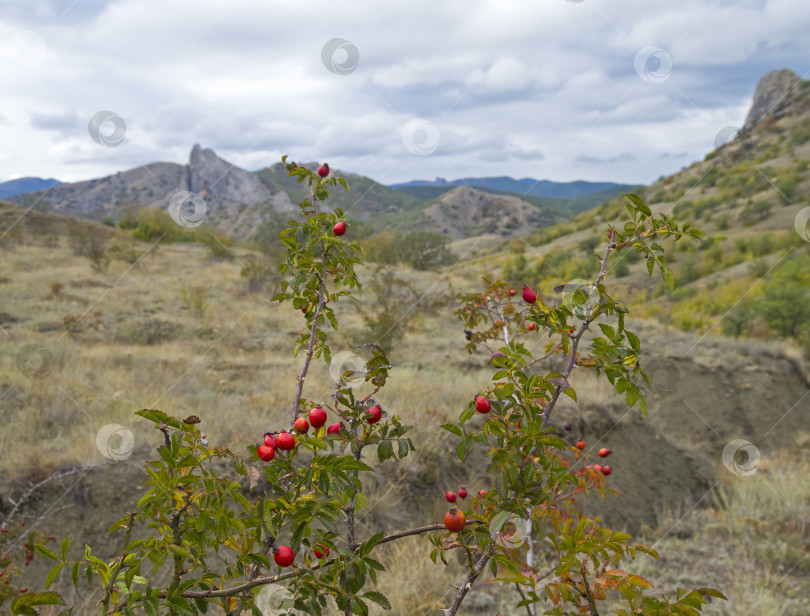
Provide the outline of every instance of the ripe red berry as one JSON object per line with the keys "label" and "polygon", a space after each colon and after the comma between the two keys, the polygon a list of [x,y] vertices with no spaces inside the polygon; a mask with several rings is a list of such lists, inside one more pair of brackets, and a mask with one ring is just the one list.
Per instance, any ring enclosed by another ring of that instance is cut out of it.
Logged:
{"label": "ripe red berry", "polygon": [[330,555],[330,551],[328,546],[324,546],[318,545],[313,549],[313,553],[318,559],[322,559]]}
{"label": "ripe red berry", "polygon": [[444,520],[444,524],[447,529],[452,532],[461,532],[464,528],[466,524],[466,517],[462,510],[451,508],[445,516]]}
{"label": "ripe red berry", "polygon": [[612,471],[611,467],[606,465],[602,467],[602,473],[606,476],[610,475]]}
{"label": "ripe red berry", "polygon": [[287,432],[281,432],[277,438],[277,445],[278,449],[285,450],[292,450],[295,446],[295,437]]}
{"label": "ripe red berry", "polygon": [[381,419],[382,415],[381,409],[376,405],[367,410],[365,417],[366,421],[370,424],[373,424],[377,422]]}
{"label": "ripe red berry", "polygon": [[49,535],[48,538],[49,541],[54,541],[55,539],[56,538],[52,535]]}
{"label": "ripe red berry", "polygon": [[535,323],[531,322],[530,322],[527,327],[529,331],[534,331],[536,327]]}
{"label": "ripe red berry", "polygon": [[277,436],[267,432],[264,436],[264,444],[269,447],[275,448],[277,444]]}
{"label": "ripe red berry", "polygon": [[296,432],[300,434],[306,434],[309,429],[309,424],[306,419],[302,417],[298,417],[294,422],[293,427]]}
{"label": "ripe red berry", "polygon": [[509,292],[510,296],[514,296],[516,294],[516,290],[511,288]]}
{"label": "ripe red berry", "polygon": [[456,494],[451,491],[445,491],[445,497],[447,501],[448,502],[452,503],[456,502]]}
{"label": "ripe red berry", "polygon": [[316,406],[310,411],[309,416],[309,421],[313,428],[318,428],[322,427],[325,423],[327,418],[327,414],[325,410],[321,407]]}
{"label": "ripe red berry", "polygon": [[483,489],[478,492],[478,496],[483,498],[484,497],[488,494],[488,491],[484,489]]}
{"label": "ripe red berry", "polygon": [[569,421],[564,424],[564,428],[566,431],[570,431],[572,429],[572,425],[570,421]]}
{"label": "ripe red berry", "polygon": [[318,168],[318,175],[322,178],[326,177],[330,172],[329,164],[325,163]]}
{"label": "ripe red berry", "polygon": [[597,472],[601,472],[603,469],[602,465],[598,464],[594,464],[593,467]]}
{"label": "ripe red berry", "polygon": [[305,314],[307,313],[308,309],[308,304],[301,307],[301,312]]}
{"label": "ripe red berry", "polygon": [[8,531],[5,527],[1,529],[0,530],[2,530],[3,533],[7,533]]}
{"label": "ripe red berry", "polygon": [[466,498],[468,493],[466,488],[463,486],[461,486],[458,491],[458,496],[463,499],[465,499]]}
{"label": "ripe red berry", "polygon": [[336,434],[340,432],[342,428],[342,424],[338,422],[330,425],[327,430],[327,434]]}
{"label": "ripe red berry", "polygon": [[580,451],[584,450],[585,446],[585,441],[581,439],[578,439],[575,444],[576,448],[580,450]]}
{"label": "ripe red berry", "polygon": [[346,233],[347,227],[346,223],[341,221],[334,225],[333,230],[334,235],[338,236],[342,236]]}
{"label": "ripe red berry", "polygon": [[601,448],[598,453],[599,456],[604,458],[605,457],[611,454],[612,452],[610,449],[606,448]]}
{"label": "ripe red berry", "polygon": [[532,304],[536,303],[537,299],[536,293],[530,289],[527,285],[523,285],[522,296],[525,302]]}
{"label": "ripe red berry", "polygon": [[482,396],[477,396],[475,403],[476,409],[480,413],[485,414],[491,412],[491,403],[486,397]]}
{"label": "ripe red berry", "polygon": [[284,567],[290,566],[294,562],[295,556],[293,551],[290,547],[282,545],[277,548],[274,554],[274,560],[279,566]]}
{"label": "ripe red berry", "polygon": [[257,453],[259,458],[264,461],[267,462],[271,461],[275,455],[275,450],[273,447],[265,445],[260,445],[257,449]]}

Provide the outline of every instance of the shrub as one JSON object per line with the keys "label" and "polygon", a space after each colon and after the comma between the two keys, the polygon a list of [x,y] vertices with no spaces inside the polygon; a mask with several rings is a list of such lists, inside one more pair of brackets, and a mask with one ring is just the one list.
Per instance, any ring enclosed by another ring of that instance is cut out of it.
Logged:
{"label": "shrub", "polygon": [[175,339],[182,328],[177,324],[163,320],[146,318],[132,321],[123,324],[117,329],[116,339],[120,342],[127,344],[146,345],[152,345],[165,343]]}
{"label": "shrub", "polygon": [[[563,439],[551,421],[562,394],[576,401],[577,374],[590,368],[604,375],[629,406],[648,411],[641,384],[650,382],[640,363],[641,342],[625,325],[626,308],[607,293],[594,297],[603,287],[605,262],[590,284],[570,290],[561,306],[527,305],[502,281],[485,281],[483,290],[462,296],[456,313],[468,332],[468,351],[495,346],[501,352],[491,360],[495,372],[489,387],[472,391],[457,420],[441,427],[457,439],[456,454],[463,464],[477,448],[489,457],[490,491],[470,498],[465,524],[453,509],[442,522],[407,530],[372,534],[357,523],[357,511],[365,505],[361,475],[375,472],[370,460],[398,462],[415,449],[408,426],[386,406],[384,393],[391,367],[383,349],[370,343],[357,348],[367,356],[364,364],[338,374],[331,394],[306,399],[304,391],[312,360],[332,361],[328,335],[338,326],[333,303],[360,287],[355,268],[360,256],[359,244],[327,232],[344,212],[316,212],[316,203],[330,197],[329,186],[348,185],[339,177],[322,178],[284,158],[285,169],[310,189],[310,199],[301,204],[301,217],[281,233],[289,252],[281,268],[285,278],[276,300],[304,309],[302,333],[295,342],[294,353],[304,351],[285,438],[291,447],[281,451],[281,435],[265,434],[265,443],[278,441],[279,453],[249,444],[242,458],[225,447],[210,447],[195,415],[181,419],[152,408],[137,412],[160,433],[158,455],[148,462],[148,490],[135,507],[110,529],[123,535],[120,552],[108,562],[96,557],[89,545],[74,559],[67,539],[58,554],[44,549],[40,553],[57,562],[48,582],[66,567],[75,587],[82,581],[99,588],[102,613],[197,614],[215,606],[218,613],[260,612],[256,596],[267,585],[283,583],[291,594],[287,607],[320,616],[331,600],[342,614],[368,616],[370,603],[392,610],[389,599],[370,587],[384,568],[375,557],[386,544],[410,536],[428,534],[434,564],[458,554],[468,566],[444,613],[456,616],[470,589],[484,577],[519,587],[514,602],[521,607],[542,602],[547,613],[599,614],[596,601],[607,593],[621,597],[623,613],[669,616],[698,613],[711,597],[725,598],[709,588],[650,592],[650,582],[621,568],[640,553],[658,557],[655,551],[583,514],[581,500],[590,493],[606,495],[608,473],[586,463],[590,456]],[[675,280],[652,237],[698,237],[698,230],[685,231],[668,218],[655,217],[637,195],[626,197],[632,220],[610,231],[603,254],[606,258],[638,244],[673,289]],[[520,339],[528,321],[558,340],[550,346],[566,366],[562,372],[526,369],[534,362],[530,348]],[[292,436],[293,423],[316,404],[326,409],[337,423]],[[59,596],[37,594],[35,605],[63,603]],[[525,531],[526,541],[515,545],[509,526]],[[588,362],[573,372],[579,352],[587,345]],[[217,550],[226,565],[212,568],[208,555]],[[542,575],[544,592],[535,592]]]}
{"label": "shrub", "polygon": [[69,241],[73,254],[88,258],[93,269],[97,271],[107,270],[110,260],[107,254],[107,249],[110,238],[110,234],[104,227],[100,227],[92,223],[79,221],[67,221],[67,228]]}

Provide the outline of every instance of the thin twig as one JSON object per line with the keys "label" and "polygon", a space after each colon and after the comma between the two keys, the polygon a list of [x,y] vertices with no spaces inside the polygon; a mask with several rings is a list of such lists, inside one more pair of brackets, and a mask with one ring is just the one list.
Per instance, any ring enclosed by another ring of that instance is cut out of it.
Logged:
{"label": "thin twig", "polygon": [[477,562],[472,571],[470,571],[461,585],[449,608],[445,612],[445,616],[455,616],[461,604],[475,581],[480,575],[490,558],[494,547],[494,542],[487,549]]}

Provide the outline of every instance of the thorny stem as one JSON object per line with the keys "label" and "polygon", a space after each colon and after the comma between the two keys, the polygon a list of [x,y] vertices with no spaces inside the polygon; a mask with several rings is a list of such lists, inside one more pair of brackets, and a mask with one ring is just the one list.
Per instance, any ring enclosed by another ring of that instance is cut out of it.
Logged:
{"label": "thorny stem", "polygon": [[472,570],[470,571],[461,585],[449,608],[445,612],[445,616],[455,616],[461,604],[475,581],[480,575],[490,558],[494,547],[494,542],[486,550],[479,559]]}
{"label": "thorny stem", "polygon": [[[324,296],[325,278],[326,260],[327,260],[325,248],[322,257],[323,272],[319,277],[318,304],[314,315],[313,315],[306,355],[303,367],[298,379],[295,402],[290,423],[290,431],[292,431],[294,423],[300,410],[300,402],[302,395],[304,383],[313,355],[317,329],[318,319],[325,303]],[[316,212],[316,201],[314,187],[310,185],[311,199],[314,214]]]}
{"label": "thorny stem", "polygon": [[[596,317],[597,311],[593,310],[591,315],[585,319],[573,338],[572,344],[567,365],[563,372],[563,379],[567,380],[577,361],[577,351],[579,342],[592,321]],[[606,269],[608,257],[610,253],[616,246],[615,242],[611,239],[608,244],[601,262],[601,266],[600,271],[596,279],[591,286],[591,291],[595,290],[601,282],[606,274]],[[557,385],[551,399],[547,405],[543,414],[543,419],[542,426],[547,426],[552,411],[564,387],[562,383]]]}
{"label": "thorny stem", "polygon": [[[352,494],[347,509],[347,539],[348,547],[351,551],[355,551],[358,547],[355,542],[355,513],[357,488],[353,486]],[[354,458],[359,461],[362,453],[363,446],[360,444],[354,454]],[[349,601],[345,611],[345,616],[351,616],[352,612],[351,605],[351,601]],[[353,473],[355,480],[358,478],[358,470]]]}
{"label": "thorny stem", "polygon": [[[273,576],[257,577],[250,581],[234,587],[214,590],[192,591],[183,591],[177,595],[186,598],[211,598],[232,596],[255,587],[298,577],[332,565],[338,557],[320,562],[309,567],[302,567],[293,571]],[[444,523],[436,523],[430,525],[399,531],[382,538],[375,547],[410,536],[429,532],[445,530]],[[482,524],[487,522],[473,519],[467,521],[467,525]],[[160,598],[165,598],[167,594],[166,590],[160,593]],[[353,551],[357,551],[360,546],[356,546]],[[119,611],[120,603],[115,609]]]}
{"label": "thorny stem", "polygon": [[587,578],[584,571],[580,571],[580,576],[583,582],[585,589],[586,595],[591,611],[592,616],[599,616],[599,612],[596,603],[595,599],[588,583]]}
{"label": "thorny stem", "polygon": [[123,565],[127,552],[127,547],[129,543],[137,512],[134,511],[130,513],[129,519],[125,528],[125,536],[121,553],[115,565],[110,573],[110,577],[108,586],[105,590],[105,597],[103,601],[103,609],[102,614],[106,613],[112,594],[112,588],[116,581],[117,576]]}

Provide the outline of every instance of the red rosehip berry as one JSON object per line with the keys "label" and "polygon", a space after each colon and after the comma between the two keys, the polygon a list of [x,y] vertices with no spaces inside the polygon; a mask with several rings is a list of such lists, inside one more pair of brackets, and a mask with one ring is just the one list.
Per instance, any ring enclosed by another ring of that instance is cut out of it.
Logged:
{"label": "red rosehip berry", "polygon": [[367,410],[365,417],[366,421],[370,424],[376,423],[381,419],[382,415],[381,409],[376,405]]}
{"label": "red rosehip berry", "polygon": [[260,445],[257,449],[257,453],[259,458],[264,461],[267,462],[271,461],[275,455],[275,450],[273,447],[265,445]]}
{"label": "red rosehip berry", "polygon": [[313,548],[313,553],[317,559],[322,559],[330,555],[330,551],[328,546],[323,546],[319,545]]}
{"label": "red rosehip berry", "polygon": [[277,444],[277,436],[267,432],[264,436],[264,443],[266,446],[275,448]]}
{"label": "red rosehip berry", "polygon": [[522,296],[525,302],[532,304],[536,303],[537,299],[536,293],[529,288],[528,285],[523,285]]}
{"label": "red rosehip berry", "polygon": [[462,510],[451,508],[445,516],[444,521],[445,526],[449,531],[458,533],[462,531],[466,524],[466,517]]}
{"label": "red rosehip berry", "polygon": [[585,441],[581,439],[578,439],[575,444],[576,448],[581,451],[585,449]]}
{"label": "red rosehip berry", "polygon": [[296,432],[300,434],[306,434],[309,429],[309,424],[306,419],[302,417],[298,417],[294,422],[293,427]]}
{"label": "red rosehip berry", "polygon": [[488,493],[488,491],[484,489],[483,489],[478,492],[478,496],[483,498],[484,496],[485,498]]}
{"label": "red rosehip berry", "polygon": [[295,439],[293,435],[287,432],[281,432],[277,438],[277,448],[285,451],[292,450],[295,446]]}
{"label": "red rosehip berry", "polygon": [[602,465],[598,464],[594,464],[593,467],[597,472],[601,472],[603,469]]}
{"label": "red rosehip berry", "polygon": [[610,475],[612,472],[612,471],[611,467],[606,465],[602,467],[602,473],[606,476]]}
{"label": "red rosehip berry", "polygon": [[346,223],[341,221],[334,225],[333,230],[334,235],[338,236],[342,236],[346,233],[347,227]]}
{"label": "red rosehip berry", "polygon": [[338,422],[330,425],[327,430],[327,434],[336,434],[340,432],[342,428],[342,423]]}
{"label": "red rosehip berry", "polygon": [[514,296],[516,294],[516,290],[514,289],[510,289],[509,291],[509,295],[512,296]]}
{"label": "red rosehip berry", "polygon": [[309,416],[309,421],[313,428],[319,428],[323,426],[327,419],[327,414],[325,410],[321,407],[316,406],[310,411]]}
{"label": "red rosehip berry", "polygon": [[532,322],[530,322],[527,326],[528,330],[533,331],[535,330],[536,326],[536,324]]}
{"label": "red rosehip berry", "polygon": [[486,397],[482,396],[478,396],[475,401],[476,411],[483,414],[489,413],[491,410],[491,403]]}
{"label": "red rosehip berry", "polygon": [[274,554],[274,560],[279,566],[283,567],[287,567],[291,565],[294,561],[295,555],[293,551],[290,547],[282,545],[277,548]]}
{"label": "red rosehip berry", "polygon": [[456,494],[451,491],[445,491],[444,495],[447,501],[448,502],[452,503],[456,502]]}
{"label": "red rosehip berry", "polygon": [[305,314],[307,313],[308,309],[308,304],[301,307],[301,312]]}
{"label": "red rosehip berry", "polygon": [[320,177],[323,178],[329,175],[330,171],[329,165],[326,162],[319,167],[317,172]]}
{"label": "red rosehip berry", "polygon": [[604,458],[611,454],[613,452],[609,449],[607,448],[601,448],[598,453],[599,456]]}
{"label": "red rosehip berry", "polygon": [[462,486],[461,486],[458,491],[458,496],[463,499],[467,498],[468,493],[466,487]]}
{"label": "red rosehip berry", "polygon": [[19,590],[20,593],[23,594],[27,592],[28,591],[27,587],[21,587]]}

